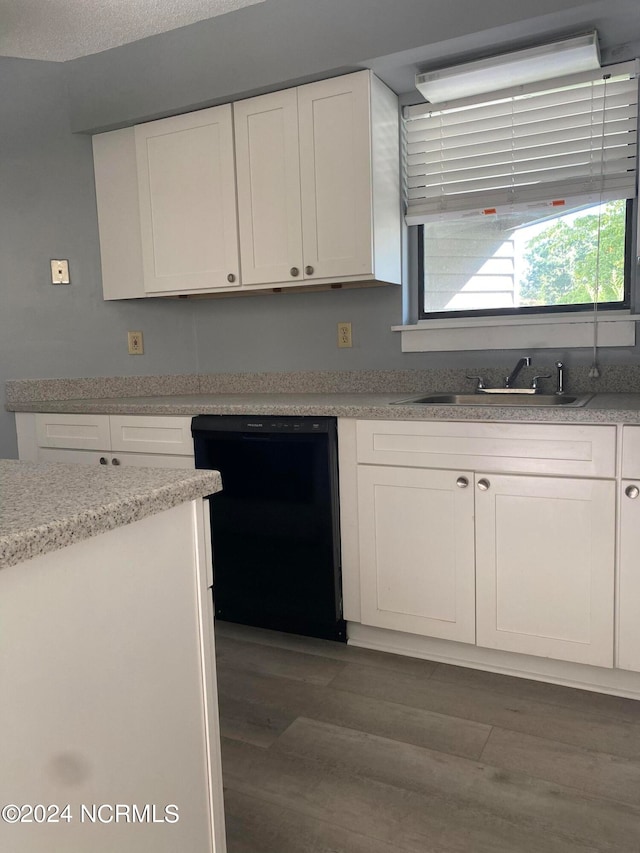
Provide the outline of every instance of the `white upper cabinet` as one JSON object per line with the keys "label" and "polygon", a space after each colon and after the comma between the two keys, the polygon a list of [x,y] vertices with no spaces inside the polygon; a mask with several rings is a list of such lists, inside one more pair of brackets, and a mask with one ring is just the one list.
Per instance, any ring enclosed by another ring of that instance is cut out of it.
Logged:
{"label": "white upper cabinet", "polygon": [[396,96],[367,70],[357,73],[112,132],[94,136],[94,159],[105,300],[160,295],[243,292],[260,289],[401,282],[401,226],[398,105]]}
{"label": "white upper cabinet", "polygon": [[367,70],[239,102],[234,105],[240,233],[243,285],[334,284],[373,280],[397,283],[401,281],[398,109],[396,96]]}
{"label": "white upper cabinet", "polygon": [[230,104],[148,123],[135,127],[135,137],[145,293],[189,292],[240,285],[238,249],[232,118]]}
{"label": "white upper cabinet", "polygon": [[346,276],[374,276],[372,218],[370,76],[368,71],[303,86],[298,91],[300,138],[300,168],[305,276],[309,278],[326,278]]}
{"label": "white upper cabinet", "polygon": [[302,225],[301,220],[297,93],[295,88],[238,102],[234,106],[234,117],[238,171],[237,180],[239,224],[242,236],[241,247],[242,276],[243,286],[300,280],[303,276]]}

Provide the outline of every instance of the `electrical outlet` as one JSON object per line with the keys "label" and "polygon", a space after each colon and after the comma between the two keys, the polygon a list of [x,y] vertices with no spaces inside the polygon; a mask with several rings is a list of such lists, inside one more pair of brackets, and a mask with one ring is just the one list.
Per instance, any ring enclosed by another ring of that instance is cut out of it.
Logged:
{"label": "electrical outlet", "polygon": [[68,260],[50,260],[51,268],[51,284],[70,284],[69,269],[69,265]]}
{"label": "electrical outlet", "polygon": [[352,348],[352,326],[351,322],[340,322],[338,325],[338,348]]}
{"label": "electrical outlet", "polygon": [[141,331],[128,331],[128,353],[131,355],[141,355],[144,353],[143,332]]}

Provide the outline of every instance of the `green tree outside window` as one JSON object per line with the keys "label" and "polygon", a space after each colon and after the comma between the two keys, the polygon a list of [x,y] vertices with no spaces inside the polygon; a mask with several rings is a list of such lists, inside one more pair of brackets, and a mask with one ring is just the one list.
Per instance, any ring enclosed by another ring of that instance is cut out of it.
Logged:
{"label": "green tree outside window", "polygon": [[[626,207],[625,199],[604,204],[601,214],[591,212],[569,221],[559,219],[529,240],[524,255],[524,273],[520,285],[520,306],[527,306],[593,303],[597,296],[597,302],[615,302],[624,300],[625,233]],[[600,229],[599,267],[599,284],[598,279],[598,233]]]}

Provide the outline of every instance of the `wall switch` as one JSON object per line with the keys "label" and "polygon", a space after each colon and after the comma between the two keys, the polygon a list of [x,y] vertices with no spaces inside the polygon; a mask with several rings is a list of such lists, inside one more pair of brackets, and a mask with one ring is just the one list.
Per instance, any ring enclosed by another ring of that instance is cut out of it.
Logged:
{"label": "wall switch", "polygon": [[340,322],[338,325],[338,348],[352,348],[352,326],[351,322]]}
{"label": "wall switch", "polygon": [[69,265],[68,260],[54,260],[52,259],[50,263],[51,265],[51,280],[52,284],[70,284],[69,269]]}
{"label": "wall switch", "polygon": [[131,355],[141,355],[144,353],[143,332],[141,331],[128,331],[128,353]]}

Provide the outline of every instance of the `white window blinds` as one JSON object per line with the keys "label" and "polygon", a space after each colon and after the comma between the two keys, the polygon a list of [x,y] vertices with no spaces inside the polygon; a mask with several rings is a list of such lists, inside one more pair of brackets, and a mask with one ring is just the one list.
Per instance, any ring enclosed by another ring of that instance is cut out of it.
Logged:
{"label": "white window blinds", "polygon": [[494,212],[517,206],[562,205],[569,199],[580,204],[636,196],[638,108],[638,62],[630,62],[554,81],[520,87],[516,92],[496,93],[493,101],[486,95],[440,105],[428,104],[405,108],[405,185],[408,225],[419,224],[428,219]]}

